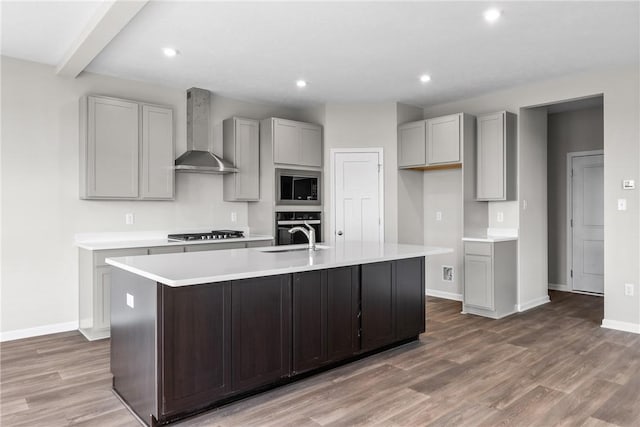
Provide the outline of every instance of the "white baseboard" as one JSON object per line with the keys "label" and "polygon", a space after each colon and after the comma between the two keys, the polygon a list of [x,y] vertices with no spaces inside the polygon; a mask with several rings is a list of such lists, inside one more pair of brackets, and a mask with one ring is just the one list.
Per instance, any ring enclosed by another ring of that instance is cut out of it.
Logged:
{"label": "white baseboard", "polygon": [[541,297],[527,302],[523,304],[518,304],[516,309],[520,312],[522,312],[536,307],[550,302],[550,299],[548,295]]}
{"label": "white baseboard", "polygon": [[568,292],[572,292],[572,290],[568,285],[564,284],[555,284],[549,283],[548,285],[548,289],[557,291]]}
{"label": "white baseboard", "polygon": [[615,330],[640,334],[640,324],[631,323],[612,320],[607,319],[603,319],[601,327]]}
{"label": "white baseboard", "polygon": [[426,295],[440,298],[458,301],[462,301],[464,299],[463,298],[462,294],[459,294],[443,291],[431,289],[427,289],[426,291]]}
{"label": "white baseboard", "polygon": [[30,328],[16,330],[3,332],[0,332],[0,342],[10,341],[20,339],[27,338],[56,333],[78,330],[78,324],[77,320],[72,322],[69,322],[47,325]]}

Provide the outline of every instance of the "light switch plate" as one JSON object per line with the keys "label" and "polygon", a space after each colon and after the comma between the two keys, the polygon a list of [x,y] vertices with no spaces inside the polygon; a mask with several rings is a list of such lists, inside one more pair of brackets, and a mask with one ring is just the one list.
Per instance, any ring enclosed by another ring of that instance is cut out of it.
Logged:
{"label": "light switch plate", "polygon": [[442,213],[443,212],[440,211],[436,212],[436,219],[437,221],[441,221],[442,219]]}
{"label": "light switch plate", "polygon": [[498,212],[497,213],[497,222],[501,223],[504,222],[504,212],[500,211]]}
{"label": "light switch plate", "polygon": [[623,180],[623,188],[624,190],[628,190],[635,189],[635,181],[633,180]]}
{"label": "light switch plate", "polygon": [[632,284],[627,283],[626,285],[625,283],[625,295],[628,296],[634,296],[634,285]]}
{"label": "light switch plate", "polygon": [[130,225],[134,224],[135,218],[133,213],[129,213],[125,214],[125,221],[126,225]]}
{"label": "light switch plate", "polygon": [[625,199],[618,199],[617,202],[617,209],[620,211],[626,211],[627,207],[627,200]]}
{"label": "light switch plate", "polygon": [[126,303],[130,308],[134,308],[134,296],[128,293],[126,293]]}

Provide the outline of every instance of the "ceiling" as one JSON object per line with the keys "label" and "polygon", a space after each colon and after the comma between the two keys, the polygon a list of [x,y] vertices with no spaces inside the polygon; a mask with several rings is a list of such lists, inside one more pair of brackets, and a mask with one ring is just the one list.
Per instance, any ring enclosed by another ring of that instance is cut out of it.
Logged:
{"label": "ceiling", "polygon": [[[185,89],[193,86],[205,88],[224,96],[261,102],[272,102],[296,106],[305,106],[328,102],[375,102],[398,101],[421,106],[429,106],[517,85],[595,69],[638,64],[640,53],[640,2],[541,2],[299,2],[200,2],[151,0],[88,66],[87,71]],[[57,65],[99,6],[100,2],[18,2],[2,1],[2,55]],[[498,6],[503,12],[502,18],[494,24],[487,23],[481,14],[490,6]],[[171,60],[162,54],[162,47],[175,47],[181,53]],[[433,80],[424,84],[417,79],[424,73],[430,74]],[[294,84],[297,79],[307,79],[307,87],[300,89]]]}

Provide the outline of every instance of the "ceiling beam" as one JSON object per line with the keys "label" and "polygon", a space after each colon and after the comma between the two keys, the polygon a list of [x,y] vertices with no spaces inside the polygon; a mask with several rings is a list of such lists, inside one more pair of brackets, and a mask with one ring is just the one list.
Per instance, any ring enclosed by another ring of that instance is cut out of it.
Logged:
{"label": "ceiling beam", "polygon": [[104,2],[87,24],[78,37],[73,43],[56,70],[56,74],[62,76],[76,78],[107,45],[150,0],[114,0]]}

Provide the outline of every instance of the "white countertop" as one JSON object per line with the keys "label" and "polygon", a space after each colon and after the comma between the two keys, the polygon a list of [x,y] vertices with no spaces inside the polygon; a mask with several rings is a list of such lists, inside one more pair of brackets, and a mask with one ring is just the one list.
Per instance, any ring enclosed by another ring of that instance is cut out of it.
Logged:
{"label": "white countertop", "polygon": [[[339,244],[325,249],[310,253],[306,250],[287,252],[262,252],[265,248],[234,249],[226,250],[109,258],[105,261],[111,265],[141,276],[173,287],[241,279],[331,268],[416,257],[444,254],[453,252],[451,248],[431,247],[389,243],[377,244],[359,242]],[[288,248],[303,248],[307,245],[292,245]]]}
{"label": "white countertop", "polygon": [[162,238],[158,237],[154,238],[145,238],[126,240],[106,240],[84,241],[76,241],[76,246],[89,250],[99,250],[122,249],[165,246],[179,246],[205,244],[228,243],[236,242],[259,241],[273,240],[273,236],[261,235],[246,235],[245,237],[240,238],[213,240],[181,241],[169,241],[166,237]]}

